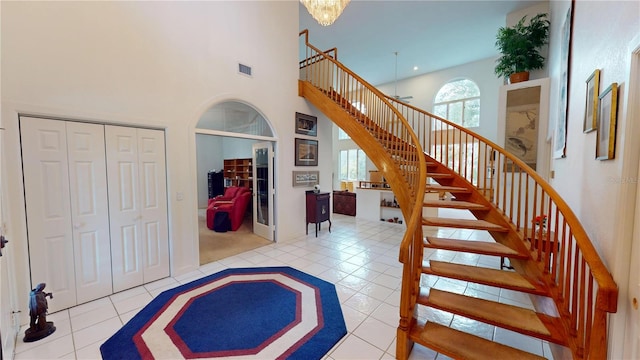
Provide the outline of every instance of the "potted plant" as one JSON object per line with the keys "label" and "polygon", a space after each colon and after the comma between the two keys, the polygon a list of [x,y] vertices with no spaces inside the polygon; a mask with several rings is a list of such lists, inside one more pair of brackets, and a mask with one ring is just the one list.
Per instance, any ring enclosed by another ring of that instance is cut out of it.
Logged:
{"label": "potted plant", "polygon": [[495,69],[496,75],[503,77],[510,77],[510,83],[528,80],[530,70],[541,69],[544,65],[545,58],[539,54],[539,50],[542,46],[548,43],[549,29],[550,22],[548,21],[546,13],[542,13],[531,18],[529,22],[525,24],[527,16],[522,17],[513,27],[503,27],[499,28],[496,38],[496,46],[502,55],[497,61]]}

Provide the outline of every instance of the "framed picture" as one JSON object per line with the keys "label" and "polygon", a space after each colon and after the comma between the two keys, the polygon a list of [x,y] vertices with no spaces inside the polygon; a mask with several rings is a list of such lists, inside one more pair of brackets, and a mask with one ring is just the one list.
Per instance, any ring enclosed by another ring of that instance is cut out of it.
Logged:
{"label": "framed picture", "polygon": [[309,186],[313,186],[319,184],[319,171],[292,171],[292,187]]}
{"label": "framed picture", "polygon": [[599,84],[600,70],[596,69],[586,81],[586,93],[585,116],[583,126],[583,132],[586,133],[590,132],[596,129],[597,125],[598,114],[599,92]]}
{"label": "framed picture", "polygon": [[317,136],[317,117],[296,112],[295,121],[295,133],[300,134],[312,136]]}
{"label": "framed picture", "polygon": [[307,139],[295,138],[295,166],[318,166],[318,140],[313,140]]}
{"label": "framed picture", "polygon": [[613,159],[615,154],[616,126],[617,102],[617,83],[612,83],[599,97],[597,130],[596,155],[596,159],[603,160]]}
{"label": "framed picture", "polygon": [[[504,148],[513,154],[533,169],[535,170],[537,165],[538,149],[540,103],[541,86],[534,86],[524,88],[511,90],[507,91],[506,108],[505,137],[505,143]],[[511,172],[515,171],[518,172],[523,170],[519,167],[515,167],[512,161],[505,159],[504,171]]]}
{"label": "framed picture", "polygon": [[554,138],[553,157],[557,159],[566,157],[567,130],[568,126],[567,124],[568,112],[567,99],[569,98],[571,69],[570,70],[571,54],[572,30],[573,11],[575,0],[571,0],[562,28],[561,39],[561,50],[560,61],[561,65],[560,86],[558,117],[555,126]]}

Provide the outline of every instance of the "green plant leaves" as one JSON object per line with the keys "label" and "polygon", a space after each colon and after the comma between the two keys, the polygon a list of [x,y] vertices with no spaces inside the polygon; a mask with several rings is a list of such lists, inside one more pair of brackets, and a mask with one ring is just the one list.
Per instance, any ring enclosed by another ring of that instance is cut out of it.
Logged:
{"label": "green plant leaves", "polygon": [[528,23],[526,23],[527,16],[522,17],[513,27],[503,27],[499,28],[496,38],[496,46],[502,55],[497,61],[495,69],[496,75],[507,77],[512,74],[517,72],[528,71],[543,68],[545,59],[539,53],[539,48],[548,43],[549,29],[550,22],[547,19],[547,14],[543,13],[532,17]]}

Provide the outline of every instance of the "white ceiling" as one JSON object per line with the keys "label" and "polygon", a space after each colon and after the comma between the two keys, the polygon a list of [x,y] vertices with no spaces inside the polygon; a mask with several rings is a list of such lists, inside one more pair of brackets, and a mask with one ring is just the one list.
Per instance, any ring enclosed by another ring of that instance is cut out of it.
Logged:
{"label": "white ceiling", "polygon": [[[498,28],[505,25],[507,14],[545,1],[504,0],[496,1],[475,0],[467,1],[404,1],[388,0],[384,1],[352,0],[335,23],[327,27],[319,26],[300,3],[300,30],[309,29],[309,42],[323,51],[337,46],[339,60],[369,83],[376,85],[395,81],[395,57],[394,52],[398,52],[398,79],[405,78],[491,57],[496,57],[495,38]],[[415,65],[419,70],[413,71]]]}

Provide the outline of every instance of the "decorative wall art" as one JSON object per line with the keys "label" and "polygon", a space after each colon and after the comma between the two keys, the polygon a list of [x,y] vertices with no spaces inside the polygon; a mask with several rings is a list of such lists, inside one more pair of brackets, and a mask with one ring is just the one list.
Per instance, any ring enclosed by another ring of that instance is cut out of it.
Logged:
{"label": "decorative wall art", "polygon": [[596,159],[601,160],[605,160],[614,159],[615,155],[616,127],[617,105],[617,93],[618,88],[617,83],[612,83],[599,97],[597,131],[596,154]]}
{"label": "decorative wall art", "polygon": [[295,121],[295,133],[300,134],[312,136],[317,136],[317,117],[296,112]]}
{"label": "decorative wall art", "polygon": [[318,166],[318,140],[313,140],[307,139],[295,138],[295,166]]}
{"label": "decorative wall art", "polygon": [[596,129],[598,116],[599,88],[599,84],[600,70],[596,69],[592,74],[586,81],[586,93],[585,116],[583,126],[583,132],[586,133],[590,132]]}
{"label": "decorative wall art", "polygon": [[306,187],[313,186],[319,184],[319,171],[292,171],[292,186],[295,187],[308,186]]}
{"label": "decorative wall art", "polygon": [[[541,87],[539,86],[525,88],[508,91],[507,96],[506,121],[505,128],[505,149],[515,155],[533,169],[535,170],[537,163],[540,98]],[[512,162],[508,158],[504,168],[506,172],[517,171],[521,170],[514,167]]]}
{"label": "decorative wall art", "polygon": [[562,29],[561,42],[561,59],[560,88],[560,94],[558,114],[555,130],[553,154],[554,158],[562,158],[566,157],[567,125],[568,111],[567,100],[569,96],[571,49],[571,41],[572,37],[571,33],[574,4],[575,0],[571,0]]}

